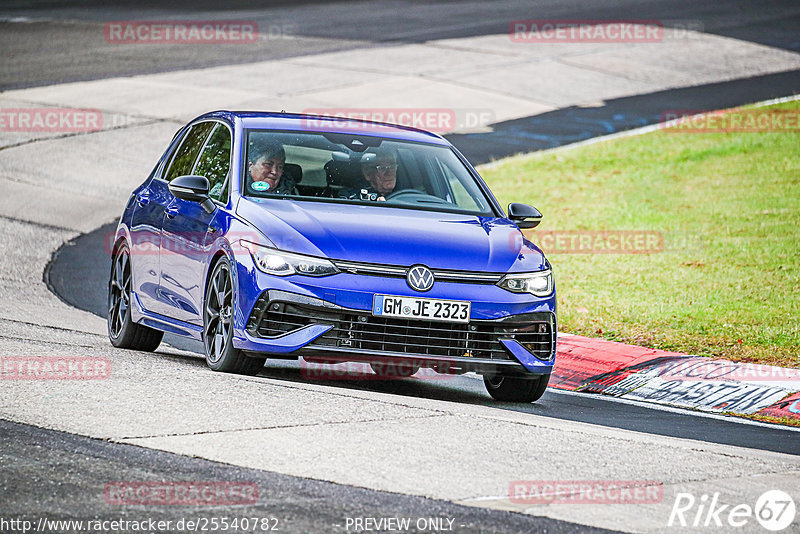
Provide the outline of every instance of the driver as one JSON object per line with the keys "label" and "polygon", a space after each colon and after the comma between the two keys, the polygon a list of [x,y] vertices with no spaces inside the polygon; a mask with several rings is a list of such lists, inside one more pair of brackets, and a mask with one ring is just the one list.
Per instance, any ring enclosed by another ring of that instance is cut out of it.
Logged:
{"label": "driver", "polygon": [[393,149],[385,148],[378,148],[375,152],[365,154],[361,161],[361,169],[364,180],[353,189],[343,189],[340,193],[340,198],[358,199],[361,195],[362,190],[366,190],[369,194],[378,194],[378,201],[385,201],[387,196],[394,192],[397,184],[397,153]]}

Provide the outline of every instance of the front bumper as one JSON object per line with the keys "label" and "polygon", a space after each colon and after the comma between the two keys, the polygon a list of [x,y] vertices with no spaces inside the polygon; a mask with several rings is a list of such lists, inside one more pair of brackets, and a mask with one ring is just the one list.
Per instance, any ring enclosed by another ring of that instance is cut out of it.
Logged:
{"label": "front bumper", "polygon": [[447,372],[497,372],[540,375],[551,373],[554,362],[557,326],[554,312],[549,310],[522,313],[498,318],[478,319],[473,316],[469,323],[448,323],[372,316],[371,308],[366,310],[341,306],[327,300],[282,290],[269,290],[261,293],[254,304],[243,329],[234,341],[236,347],[249,352],[270,354],[274,357],[302,356],[341,361],[373,361],[386,359],[410,361]]}

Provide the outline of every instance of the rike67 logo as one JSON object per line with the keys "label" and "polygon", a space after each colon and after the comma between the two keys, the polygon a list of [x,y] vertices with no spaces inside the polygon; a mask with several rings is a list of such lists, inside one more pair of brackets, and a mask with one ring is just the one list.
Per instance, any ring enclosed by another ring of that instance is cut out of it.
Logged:
{"label": "rike67 logo", "polygon": [[699,527],[721,528],[727,531],[749,525],[754,518],[765,530],[776,532],[786,529],[791,525],[796,516],[796,508],[793,498],[787,493],[780,490],[769,490],[762,494],[756,501],[754,506],[744,503],[733,505],[720,503],[720,492],[711,495],[703,494],[698,498],[690,493],[678,493],[668,520],[668,527],[686,527],[696,531]]}

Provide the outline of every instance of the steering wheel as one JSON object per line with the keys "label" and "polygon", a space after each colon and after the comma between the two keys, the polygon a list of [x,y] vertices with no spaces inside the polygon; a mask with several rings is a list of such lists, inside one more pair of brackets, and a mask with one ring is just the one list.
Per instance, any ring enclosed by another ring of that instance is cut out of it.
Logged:
{"label": "steering wheel", "polygon": [[440,198],[418,190],[410,188],[395,191],[385,197],[387,201],[390,200],[394,200],[398,199],[402,197],[409,197],[414,196],[421,197],[425,197],[423,202],[427,202],[446,203],[446,201]]}
{"label": "steering wheel", "polygon": [[388,200],[399,196],[413,194],[420,194],[420,191],[412,188],[407,188],[401,190],[395,191],[391,193],[388,196],[384,197]]}

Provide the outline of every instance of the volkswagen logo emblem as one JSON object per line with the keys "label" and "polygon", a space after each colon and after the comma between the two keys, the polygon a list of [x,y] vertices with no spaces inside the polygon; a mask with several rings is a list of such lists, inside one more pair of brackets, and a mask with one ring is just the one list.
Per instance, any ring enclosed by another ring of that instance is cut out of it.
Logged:
{"label": "volkswagen logo emblem", "polygon": [[434,283],[434,275],[425,265],[414,265],[409,271],[407,277],[407,284],[413,289],[422,292],[430,290]]}

